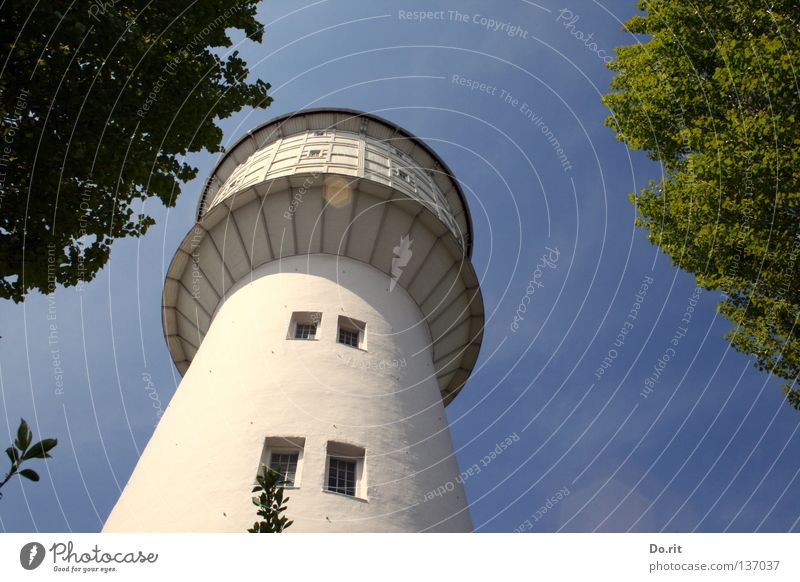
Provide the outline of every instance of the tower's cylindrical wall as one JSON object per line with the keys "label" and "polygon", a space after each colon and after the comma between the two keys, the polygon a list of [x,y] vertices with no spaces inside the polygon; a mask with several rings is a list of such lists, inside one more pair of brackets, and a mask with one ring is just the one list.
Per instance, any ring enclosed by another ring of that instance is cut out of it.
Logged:
{"label": "tower's cylindrical wall", "polygon": [[[470,531],[471,524],[434,368],[430,333],[418,306],[400,285],[390,290],[387,275],[372,266],[346,257],[321,254],[295,256],[261,265],[222,301],[188,370],[105,527],[105,531],[243,531],[257,520],[251,491],[268,439],[283,438],[302,444],[294,488],[288,489],[288,518],[295,521],[289,531],[357,532],[370,531]],[[326,491],[330,443],[364,449],[358,493],[352,496]],[[364,322],[364,350],[336,342],[339,316]],[[314,340],[291,340],[293,313],[321,312]]]}

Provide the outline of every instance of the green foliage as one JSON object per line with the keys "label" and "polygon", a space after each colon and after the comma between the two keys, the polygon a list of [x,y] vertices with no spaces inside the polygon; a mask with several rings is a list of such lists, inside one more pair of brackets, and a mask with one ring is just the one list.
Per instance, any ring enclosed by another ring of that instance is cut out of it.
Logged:
{"label": "green foliage", "polygon": [[[32,445],[31,444],[33,435],[24,419],[21,419],[17,432],[17,437],[12,446],[6,449],[6,453],[11,463],[11,468],[4,478],[0,483],[0,489],[17,473],[21,476],[32,481],[39,481],[39,476],[33,469],[19,469],[22,463],[29,460],[51,458],[49,451],[53,449],[57,444],[57,439],[44,439]],[[0,498],[2,498],[2,493],[0,493]]]}
{"label": "green foliage", "polygon": [[663,178],[630,197],[638,209],[637,225],[647,229],[649,240],[670,256],[675,265],[694,274],[700,287],[725,293],[717,310],[734,325],[725,336],[736,350],[751,355],[756,366],[788,381],[783,388],[789,404],[800,410],[800,391],[795,387],[800,369],[800,105],[800,4],[795,0],[738,0],[718,3],[675,0],[655,0],[638,3],[646,13],[625,23],[631,32],[648,36],[643,43],[618,48],[610,68],[617,72],[603,101],[614,114],[606,122],[630,148],[645,150],[651,158],[663,164]]}
{"label": "green foliage", "polygon": [[259,496],[252,498],[252,503],[259,508],[257,515],[261,517],[262,521],[254,523],[253,528],[248,529],[248,533],[281,533],[294,523],[281,515],[286,509],[284,503],[288,501],[288,497],[284,499],[284,488],[278,484],[281,482],[281,473],[262,464],[263,473],[257,477],[258,485],[253,489],[253,493],[261,492]]}
{"label": "green foliage", "polygon": [[169,207],[174,206],[182,183],[194,178],[198,170],[182,161],[188,152],[221,150],[222,133],[216,122],[245,107],[268,107],[268,84],[260,80],[247,83],[248,69],[237,51],[222,50],[233,45],[226,29],[239,29],[252,40],[261,42],[264,27],[255,20],[257,0],[196,0],[192,3],[139,0],[54,0],[36,3],[25,0],[6,0],[0,9],[0,43],[5,60],[0,79],[0,131],[4,137],[0,147],[0,297],[21,301],[31,288],[50,293],[57,284],[72,286],[92,279],[108,260],[114,238],[142,235],[155,222],[144,211],[144,202],[154,197]]}

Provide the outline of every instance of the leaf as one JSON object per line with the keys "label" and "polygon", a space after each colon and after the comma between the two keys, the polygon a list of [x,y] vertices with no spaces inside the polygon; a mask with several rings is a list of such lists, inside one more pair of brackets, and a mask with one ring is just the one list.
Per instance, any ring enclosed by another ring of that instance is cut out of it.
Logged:
{"label": "leaf", "polygon": [[19,461],[19,455],[16,448],[12,447],[10,447],[6,449],[6,453],[13,464],[17,464]]}
{"label": "leaf", "polygon": [[46,454],[57,445],[57,439],[44,439],[35,444],[22,456],[22,461],[36,458],[50,458],[50,454]]}
{"label": "leaf", "polygon": [[28,425],[24,419],[21,419],[20,425],[19,425],[17,433],[17,438],[15,444],[17,448],[24,452],[28,447],[32,438],[32,434],[29,429]]}
{"label": "leaf", "polygon": [[[606,122],[631,149],[645,150],[650,158],[661,162],[665,171],[662,179],[641,190],[632,201],[637,205],[636,227],[647,229],[647,238],[670,256],[674,265],[695,275],[698,287],[723,292],[717,311],[733,325],[724,337],[736,351],[753,356],[754,367],[794,383],[800,372],[800,340],[795,323],[800,307],[800,241],[797,227],[800,216],[800,151],[798,147],[800,98],[793,75],[786,74],[786,65],[800,61],[800,34],[775,39],[775,29],[797,30],[796,2],[780,2],[768,11],[760,0],[745,0],[735,3],[701,3],[684,10],[677,0],[655,0],[640,4],[646,13],[627,22],[629,31],[650,37],[631,46],[619,47],[611,69],[617,72],[603,101],[614,114]],[[797,396],[786,403],[800,410]]]}
{"label": "leaf", "polygon": [[28,469],[24,469],[19,472],[21,476],[26,478],[34,482],[39,481],[39,476],[34,470]]}
{"label": "leaf", "polygon": [[[59,20],[52,3],[8,2],[3,3],[3,29],[21,31],[19,35],[2,35],[2,54],[13,54],[19,65],[4,68],[2,96],[25,96],[24,115],[0,115],[0,134],[14,136],[14,162],[3,166],[3,211],[0,215],[1,248],[20,248],[25,236],[24,279],[22,254],[5,253],[0,264],[0,296],[20,301],[31,288],[49,293],[54,285],[74,286],[82,280],[91,280],[108,260],[113,239],[142,235],[154,220],[140,212],[138,201],[154,198],[172,207],[185,183],[197,174],[197,170],[183,161],[186,151],[220,151],[223,134],[217,122],[246,107],[262,108],[269,105],[268,84],[260,80],[248,82],[246,62],[235,53],[218,56],[215,47],[230,45],[228,33],[230,27],[258,40],[264,28],[256,19],[256,0],[237,1],[223,17],[219,0],[197,0],[189,11],[169,1],[131,24],[134,14],[114,9],[98,15],[99,25],[85,15],[89,1],[63,15],[65,25],[53,27]],[[29,191],[54,192],[60,188],[60,199],[74,206],[75,212],[59,212],[58,228],[53,228],[56,198],[44,195],[22,207]],[[34,161],[38,159],[60,159],[60,172],[40,172]],[[92,105],[95,115],[79,115],[84,100]],[[13,112],[16,100],[3,99],[2,111]],[[31,83],[31,64],[38,64],[35,83]],[[125,58],[108,59],[104,56],[116,50]],[[71,66],[80,45],[80,62]],[[90,6],[110,5],[115,2],[96,2]],[[203,91],[191,90],[201,82]],[[57,136],[53,139],[40,139],[44,135]],[[27,212],[8,210],[27,207]],[[77,201],[86,202],[78,210]]]}

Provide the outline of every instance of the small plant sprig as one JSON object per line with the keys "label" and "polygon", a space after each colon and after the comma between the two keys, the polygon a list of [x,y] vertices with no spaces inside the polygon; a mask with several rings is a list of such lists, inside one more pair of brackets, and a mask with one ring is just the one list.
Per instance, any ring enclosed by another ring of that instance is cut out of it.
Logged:
{"label": "small plant sprig", "polygon": [[286,509],[285,503],[289,498],[284,498],[284,487],[280,485],[282,477],[281,473],[262,464],[262,474],[257,476],[258,485],[251,492],[256,493],[260,492],[260,496],[252,498],[252,503],[260,509],[256,513],[264,520],[255,522],[252,528],[248,529],[248,533],[281,533],[294,523],[281,515]]}
{"label": "small plant sprig", "polygon": [[[57,439],[44,439],[34,444],[31,444],[33,435],[24,419],[21,419],[17,432],[17,437],[12,446],[6,449],[6,453],[12,463],[9,471],[0,483],[0,489],[16,474],[29,480],[34,481],[39,481],[39,475],[33,469],[19,469],[23,462],[33,459],[40,459],[51,458],[51,456],[47,453],[57,445]],[[2,494],[0,491],[0,499],[2,499]]]}

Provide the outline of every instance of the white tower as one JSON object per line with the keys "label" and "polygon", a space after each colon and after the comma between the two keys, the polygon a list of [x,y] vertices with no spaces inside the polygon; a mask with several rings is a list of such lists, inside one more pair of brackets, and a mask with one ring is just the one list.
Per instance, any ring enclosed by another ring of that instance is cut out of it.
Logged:
{"label": "white tower", "polygon": [[471,263],[471,223],[464,195],[444,162],[422,141],[392,123],[370,114],[342,109],[305,110],[277,118],[251,131],[223,156],[209,178],[199,206],[197,223],[185,238],[170,265],[163,293],[163,325],[171,356],[184,377],[107,522],[103,531],[244,531],[257,520],[251,492],[260,464],[279,465],[287,480],[289,532],[379,532],[470,531],[472,526],[444,410],[464,384],[478,358],[484,318],[480,287]]}

